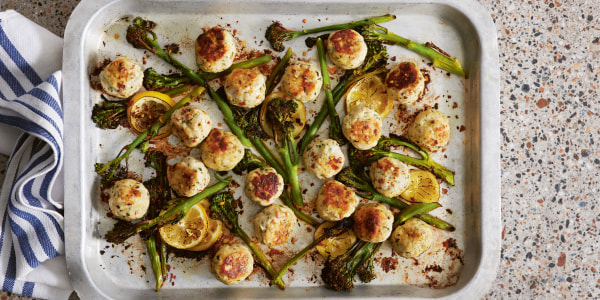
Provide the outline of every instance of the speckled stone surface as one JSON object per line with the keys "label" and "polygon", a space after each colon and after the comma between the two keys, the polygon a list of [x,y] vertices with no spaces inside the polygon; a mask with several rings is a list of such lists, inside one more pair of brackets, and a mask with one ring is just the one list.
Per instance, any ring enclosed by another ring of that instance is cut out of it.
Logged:
{"label": "speckled stone surface", "polygon": [[[599,230],[596,223],[600,220],[600,206],[596,204],[600,175],[600,135],[598,77],[600,70],[600,1],[590,0],[555,1],[543,0],[478,0],[488,10],[496,25],[501,73],[502,195],[502,217],[503,223],[501,259],[496,279],[485,299],[547,299],[600,298],[600,263]],[[15,9],[51,31],[62,36],[69,14],[78,2],[74,0],[58,1],[26,1],[2,0],[1,9]]]}

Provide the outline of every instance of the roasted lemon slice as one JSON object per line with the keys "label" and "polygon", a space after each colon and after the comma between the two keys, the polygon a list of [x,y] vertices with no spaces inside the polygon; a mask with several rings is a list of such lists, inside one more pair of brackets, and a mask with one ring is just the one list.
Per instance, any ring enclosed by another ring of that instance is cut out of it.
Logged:
{"label": "roasted lemon slice", "polygon": [[183,218],[182,218],[176,223],[163,226],[159,229],[159,233],[164,242],[173,247],[180,249],[187,249],[198,245],[206,235],[208,230],[208,222],[209,218],[205,210],[201,204],[196,204],[190,208]]}
{"label": "roasted lemon slice", "polygon": [[[213,219],[209,217],[208,222],[208,226],[206,234],[202,240],[198,245],[188,248],[185,250],[194,251],[203,251],[211,247],[222,235],[222,231],[223,225],[222,221]],[[210,217],[210,203],[208,199],[203,199],[200,203],[203,207]]]}
{"label": "roasted lemon slice", "polygon": [[357,106],[365,104],[370,108],[378,112],[382,119],[383,119],[390,113],[393,108],[393,100],[387,97],[386,87],[382,80],[377,76],[368,76],[359,80],[351,85],[345,95],[346,99],[346,111],[348,112]]}
{"label": "roasted lemon slice", "polygon": [[[322,255],[325,259],[334,258],[344,253],[351,248],[356,241],[356,236],[351,229],[346,232],[336,237],[329,238],[324,240],[316,246],[317,251]],[[325,222],[319,226],[315,232],[315,239],[319,237],[323,234],[325,229],[333,226],[336,222]]]}
{"label": "roasted lemon slice", "polygon": [[[168,95],[153,91],[144,91],[133,96],[129,103],[127,111],[128,120],[130,127],[135,133],[140,134],[148,129],[157,122],[160,117],[172,107],[176,104]],[[163,138],[169,135],[171,132],[170,124],[166,123],[159,131],[155,138]]]}
{"label": "roasted lemon slice", "polygon": [[409,201],[414,202],[427,203],[438,202],[440,195],[440,189],[439,184],[434,174],[430,172],[423,170],[410,170],[410,182],[409,186],[400,196],[405,199]]}

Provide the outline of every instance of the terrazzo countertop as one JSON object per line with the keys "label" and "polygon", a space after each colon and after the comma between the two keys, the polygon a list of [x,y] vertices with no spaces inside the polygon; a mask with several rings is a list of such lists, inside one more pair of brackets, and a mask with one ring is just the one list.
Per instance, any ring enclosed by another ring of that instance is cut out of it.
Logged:
{"label": "terrazzo countertop", "polygon": [[[502,245],[501,260],[495,281],[485,299],[519,298],[524,299],[542,299],[600,297],[600,263],[599,230],[596,223],[600,218],[600,206],[596,204],[600,172],[600,124],[598,118],[600,103],[597,88],[600,69],[600,1],[588,0],[555,1],[545,0],[478,0],[488,10],[497,27],[501,74],[502,194]],[[68,17],[79,1],[74,0],[56,1],[28,1],[2,0],[1,10],[14,9],[62,37]]]}

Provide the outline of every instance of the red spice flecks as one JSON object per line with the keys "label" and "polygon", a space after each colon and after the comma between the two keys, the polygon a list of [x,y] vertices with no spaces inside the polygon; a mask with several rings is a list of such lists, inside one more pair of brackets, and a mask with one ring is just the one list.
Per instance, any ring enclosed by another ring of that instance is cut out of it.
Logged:
{"label": "red spice flecks", "polygon": [[398,265],[398,262],[396,258],[390,257],[386,257],[382,259],[381,266],[382,270],[386,272],[387,273],[391,271],[396,269]]}

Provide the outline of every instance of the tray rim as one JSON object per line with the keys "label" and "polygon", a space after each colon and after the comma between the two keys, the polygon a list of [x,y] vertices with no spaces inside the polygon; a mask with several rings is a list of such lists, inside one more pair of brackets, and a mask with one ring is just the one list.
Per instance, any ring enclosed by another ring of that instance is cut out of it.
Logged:
{"label": "tray rim", "polygon": [[[440,4],[450,6],[463,14],[471,23],[478,35],[481,54],[480,65],[486,67],[479,70],[479,87],[480,111],[490,112],[479,120],[480,138],[479,145],[486,145],[485,151],[480,151],[480,166],[479,170],[481,187],[479,191],[480,205],[479,209],[480,213],[481,239],[481,255],[478,268],[471,280],[455,293],[446,298],[478,298],[488,291],[496,275],[500,259],[501,235],[501,214],[500,119],[500,74],[496,27],[490,15],[481,4],[474,0],[379,0],[384,3],[429,4]],[[73,83],[82,81],[80,74],[88,74],[82,59],[84,48],[84,35],[90,26],[90,21],[105,8],[121,0],[84,0],[73,11],[66,27],[63,51],[63,67],[64,71],[63,90],[65,117],[65,152],[70,159],[65,161],[65,250],[68,271],[76,291],[87,298],[103,298],[108,297],[96,285],[85,267],[85,256],[82,237],[85,214],[80,200],[85,193],[78,188],[83,185],[80,168],[85,161],[85,155],[80,153],[81,139],[85,129],[80,127],[82,116],[87,116],[80,105],[68,106],[69,99],[80,99],[85,95],[79,84],[64,84],[68,82]],[[266,0],[262,2],[285,3],[324,3],[317,0]],[[156,0],[154,2],[216,2],[209,0],[186,0],[182,1]],[[330,0],[326,3],[361,3],[361,0]],[[227,3],[248,1],[216,1]]]}

